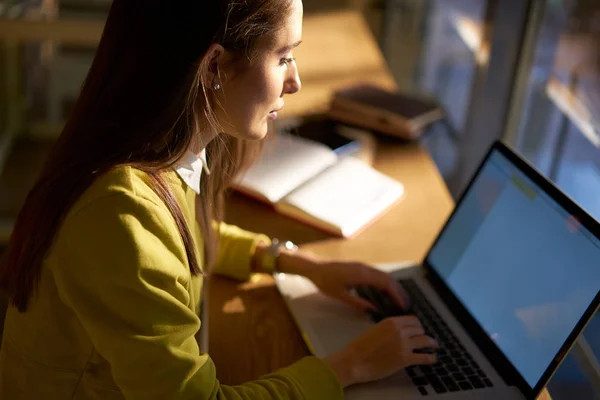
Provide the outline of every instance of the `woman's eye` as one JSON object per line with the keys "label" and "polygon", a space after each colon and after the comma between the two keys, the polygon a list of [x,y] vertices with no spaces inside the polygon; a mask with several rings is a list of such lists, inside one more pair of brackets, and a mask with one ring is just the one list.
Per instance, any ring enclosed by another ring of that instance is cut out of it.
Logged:
{"label": "woman's eye", "polygon": [[294,59],[296,58],[290,57],[288,58],[282,58],[280,61],[280,65],[288,65],[296,60]]}

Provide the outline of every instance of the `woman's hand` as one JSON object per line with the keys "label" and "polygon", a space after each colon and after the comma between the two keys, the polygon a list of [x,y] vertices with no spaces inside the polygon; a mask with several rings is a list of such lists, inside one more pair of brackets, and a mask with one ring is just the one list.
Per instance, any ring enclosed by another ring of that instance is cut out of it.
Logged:
{"label": "woman's hand", "polygon": [[439,347],[436,341],[430,337],[425,336],[423,328],[417,318],[413,316],[385,318],[353,341],[344,349],[327,357],[323,360],[329,364],[338,377],[343,387],[378,380],[390,376],[398,371],[411,365],[436,364],[436,354],[414,353],[415,349],[435,349]]}
{"label": "woman's hand", "polygon": [[[425,335],[422,325],[415,316],[402,316],[384,319],[362,334],[342,350],[327,357],[324,361],[330,365],[344,387],[354,384],[372,381],[387,377],[408,366],[423,364],[436,364],[437,355],[414,351],[420,349],[435,349],[439,347],[435,340]],[[311,280],[323,293],[360,309],[376,309],[366,300],[352,294],[354,287],[361,286],[371,286],[388,293],[400,307],[406,309],[410,307],[410,300],[408,295],[400,285],[388,274],[362,263],[330,260],[306,252],[282,252],[279,259],[279,268],[281,272],[301,275]]]}
{"label": "woman's hand", "polygon": [[388,274],[362,263],[343,261],[333,261],[307,253],[299,252],[280,255],[280,270],[304,276],[309,279],[325,294],[362,310],[376,309],[370,302],[353,294],[353,288],[360,286],[371,286],[388,293],[400,308],[406,309],[410,308],[410,298],[403,288]]}

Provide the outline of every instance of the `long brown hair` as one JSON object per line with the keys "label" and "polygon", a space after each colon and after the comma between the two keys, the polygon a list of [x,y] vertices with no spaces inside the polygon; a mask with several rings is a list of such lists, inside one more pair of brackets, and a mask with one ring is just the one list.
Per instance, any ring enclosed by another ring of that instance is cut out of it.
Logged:
{"label": "long brown hair", "polygon": [[[194,252],[192,237],[179,207],[163,176],[163,171],[173,165],[187,150],[200,129],[208,127],[218,129],[210,83],[206,81],[206,61],[203,56],[212,43],[217,43],[237,55],[240,62],[249,63],[257,50],[256,40],[279,29],[291,6],[291,0],[210,0],[114,0],[93,62],[73,112],[47,160],[42,173],[20,212],[0,266],[0,287],[7,292],[13,305],[24,312],[41,276],[42,263],[68,210],[98,176],[116,166],[131,165],[147,173],[150,185],[169,209],[177,225],[185,246],[190,269],[193,274],[203,273]],[[257,142],[248,142],[219,134],[206,148],[211,173],[208,179],[202,179],[197,205],[197,216],[205,241],[205,266],[214,262],[217,242],[212,222],[222,220],[223,194],[231,179],[247,160]]]}

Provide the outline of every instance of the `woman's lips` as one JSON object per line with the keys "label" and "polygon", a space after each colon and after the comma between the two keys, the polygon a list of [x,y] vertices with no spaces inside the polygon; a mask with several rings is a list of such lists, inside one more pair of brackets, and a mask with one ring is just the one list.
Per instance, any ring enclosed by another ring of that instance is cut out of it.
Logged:
{"label": "woman's lips", "polygon": [[283,111],[283,106],[279,108],[270,112],[268,116],[270,120],[276,120],[278,116],[278,111],[279,113],[282,109]]}

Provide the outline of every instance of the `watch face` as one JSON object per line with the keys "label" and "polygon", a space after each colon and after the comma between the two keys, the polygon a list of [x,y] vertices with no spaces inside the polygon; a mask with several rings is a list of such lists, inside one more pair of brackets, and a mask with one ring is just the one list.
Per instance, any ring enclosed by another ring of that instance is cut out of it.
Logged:
{"label": "watch face", "polygon": [[290,241],[281,242],[277,239],[273,238],[271,244],[264,253],[262,260],[262,267],[264,272],[271,273],[279,272],[277,268],[277,261],[279,256],[282,249],[293,252],[297,251],[298,247],[294,243]]}
{"label": "watch face", "polygon": [[286,241],[284,245],[285,249],[290,251],[294,251],[294,252],[298,250],[298,246],[296,246],[293,242],[289,241]]}

